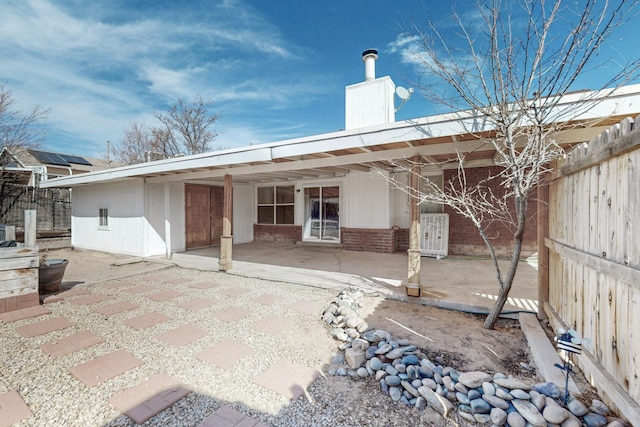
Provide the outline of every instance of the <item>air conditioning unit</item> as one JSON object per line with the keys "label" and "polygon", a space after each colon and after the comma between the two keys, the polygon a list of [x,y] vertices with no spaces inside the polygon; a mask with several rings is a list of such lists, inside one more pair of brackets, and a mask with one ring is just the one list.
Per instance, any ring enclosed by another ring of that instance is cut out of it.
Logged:
{"label": "air conditioning unit", "polygon": [[442,213],[442,214],[420,214],[421,246],[421,255],[437,257],[439,256],[446,257],[448,253],[449,219],[449,214]]}

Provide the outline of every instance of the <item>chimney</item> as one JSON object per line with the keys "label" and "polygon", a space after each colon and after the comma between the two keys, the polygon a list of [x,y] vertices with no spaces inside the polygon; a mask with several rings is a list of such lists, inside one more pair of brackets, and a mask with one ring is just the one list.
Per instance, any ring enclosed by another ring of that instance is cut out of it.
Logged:
{"label": "chimney", "polygon": [[362,54],[362,60],[365,64],[365,81],[347,86],[345,90],[345,130],[384,125],[395,122],[394,96],[395,92],[395,86],[390,77],[387,76],[376,78],[375,73],[375,63],[378,58],[378,51],[374,49],[367,49]]}
{"label": "chimney", "polygon": [[362,54],[362,59],[365,64],[365,81],[375,80],[375,62],[378,58],[378,54],[377,50],[373,49],[367,49]]}

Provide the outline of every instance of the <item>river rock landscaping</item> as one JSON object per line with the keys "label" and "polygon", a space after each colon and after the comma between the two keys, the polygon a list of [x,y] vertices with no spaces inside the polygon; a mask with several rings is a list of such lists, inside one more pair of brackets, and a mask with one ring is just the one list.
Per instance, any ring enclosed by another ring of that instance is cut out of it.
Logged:
{"label": "river rock landscaping", "polygon": [[563,402],[564,394],[555,383],[534,382],[529,379],[520,379],[500,373],[489,373],[480,371],[460,372],[454,368],[434,363],[418,348],[407,339],[396,339],[387,331],[375,328],[360,317],[359,313],[363,307],[364,292],[356,289],[349,289],[340,293],[323,312],[322,319],[330,329],[329,333],[339,344],[340,353],[331,361],[340,367],[328,370],[330,375],[368,379],[376,382],[381,391],[388,395],[392,401],[422,410],[428,408],[435,410],[445,418],[454,419],[472,424],[489,424],[497,426],[523,427],[528,426],[544,427],[548,425],[600,427],[609,426],[614,427],[627,425],[624,421],[613,416],[607,406],[597,399],[593,399],[589,407],[574,396],[570,396],[567,402]]}

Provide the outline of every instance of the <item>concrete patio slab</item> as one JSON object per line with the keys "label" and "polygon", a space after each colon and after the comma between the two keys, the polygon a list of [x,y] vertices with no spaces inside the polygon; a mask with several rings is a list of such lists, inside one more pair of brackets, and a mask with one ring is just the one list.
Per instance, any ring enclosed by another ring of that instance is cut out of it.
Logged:
{"label": "concrete patio slab", "polygon": [[189,300],[177,305],[180,307],[190,311],[197,311],[216,305],[216,301],[204,298],[196,298]]}
{"label": "concrete patio slab", "polygon": [[275,392],[283,396],[288,399],[294,400],[301,396],[307,388],[320,374],[316,369],[311,368],[291,362],[285,359],[280,359],[270,368],[254,380],[255,383]]}
{"label": "concrete patio slab", "polygon": [[153,313],[148,313],[137,316],[123,320],[123,323],[137,330],[147,329],[161,323],[171,320],[170,317],[158,312],[151,312]]}
{"label": "concrete patio slab", "polygon": [[191,391],[178,381],[171,377],[165,374],[158,374],[151,377],[147,380],[135,386],[113,396],[109,401],[117,410],[123,413],[133,420],[136,424],[142,424],[165,409],[169,407],[190,393]]}
{"label": "concrete patio slab", "polygon": [[312,315],[313,314],[319,314],[323,308],[320,304],[313,302],[300,300],[293,303],[286,306],[286,307],[299,313]]}
{"label": "concrete patio slab", "polygon": [[213,316],[223,321],[230,323],[235,322],[251,314],[251,310],[244,309],[240,307],[228,307],[221,310],[219,310],[213,313]]}
{"label": "concrete patio slab", "polygon": [[287,319],[275,315],[271,315],[253,323],[251,327],[255,330],[266,334],[274,336],[282,332],[286,329],[292,326],[291,321]]}
{"label": "concrete patio slab", "polygon": [[255,351],[251,347],[236,341],[228,339],[224,339],[213,346],[207,348],[195,355],[198,359],[206,362],[223,369],[230,369],[236,361],[251,355]]}
{"label": "concrete patio slab", "polygon": [[0,395],[0,427],[8,427],[32,416],[33,414],[20,395],[17,391],[12,390],[1,394]]}
{"label": "concrete patio slab", "polygon": [[243,414],[228,406],[223,406],[200,423],[197,427],[267,427],[266,425]]}
{"label": "concrete patio slab", "polygon": [[75,304],[82,305],[88,305],[102,302],[108,300],[112,299],[115,297],[106,295],[94,294],[95,295],[90,295],[74,298],[71,302]]}
{"label": "concrete patio slab", "polygon": [[263,305],[273,305],[278,302],[282,300],[282,298],[278,296],[269,294],[264,294],[253,300],[256,302]]}
{"label": "concrete patio slab", "polygon": [[244,288],[238,287],[233,287],[231,288],[222,289],[217,293],[230,297],[237,297],[241,295],[245,294],[251,291],[251,289]]}
{"label": "concrete patio slab", "polygon": [[124,350],[118,350],[73,367],[68,370],[80,381],[86,385],[91,387],[102,383],[108,380],[116,377],[143,364],[143,360],[139,359],[128,352]]}
{"label": "concrete patio slab", "polygon": [[44,315],[52,313],[49,309],[39,305],[35,306],[13,311],[0,314],[0,321],[6,323],[10,323],[25,319],[38,317]]}
{"label": "concrete patio slab", "polygon": [[203,282],[199,282],[188,284],[188,287],[196,289],[200,289],[202,290],[214,288],[218,286],[220,286],[220,284],[215,282],[209,281],[201,281]]}
{"label": "concrete patio slab", "polygon": [[175,347],[183,346],[191,343],[207,335],[207,330],[190,324],[188,324],[170,330],[160,334],[156,335],[156,339]]}
{"label": "concrete patio slab", "polygon": [[62,317],[54,317],[49,319],[26,325],[16,328],[16,331],[24,337],[30,338],[73,326],[75,324]]}
{"label": "concrete patio slab", "polygon": [[119,289],[127,287],[134,286],[134,283],[129,281],[120,281],[116,282],[102,285],[104,288],[113,289]]}
{"label": "concrete patio slab", "polygon": [[153,290],[157,289],[156,287],[149,285],[141,285],[133,288],[124,289],[123,292],[129,293],[132,294],[139,294],[152,291]]}
{"label": "concrete patio slab", "polygon": [[53,358],[61,357],[68,354],[81,350],[105,341],[90,331],[84,331],[79,333],[57,340],[46,343],[40,346],[42,350]]}
{"label": "concrete patio slab", "polygon": [[175,279],[171,279],[163,280],[164,283],[169,284],[180,284],[191,281],[191,279],[183,278],[173,278]]}
{"label": "concrete patio slab", "polygon": [[155,292],[157,293],[148,294],[147,297],[155,301],[167,301],[175,298],[179,296],[183,295],[183,293],[179,291],[175,290],[164,290],[166,291]]}
{"label": "concrete patio slab", "polygon": [[92,308],[92,311],[103,315],[107,317],[113,316],[113,315],[132,310],[138,308],[139,304],[135,304],[128,301],[119,301],[114,303]]}

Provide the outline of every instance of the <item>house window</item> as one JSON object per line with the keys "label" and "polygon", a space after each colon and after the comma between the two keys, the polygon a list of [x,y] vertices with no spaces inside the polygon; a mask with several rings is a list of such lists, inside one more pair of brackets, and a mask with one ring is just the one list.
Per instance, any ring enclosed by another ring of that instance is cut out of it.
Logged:
{"label": "house window", "polygon": [[[427,174],[423,174],[420,184],[420,191],[424,194],[433,193],[434,189],[430,186],[429,182],[430,183],[442,191],[444,181],[442,173],[429,173]],[[431,213],[443,213],[443,205],[441,204],[430,202],[422,202],[420,205],[420,214]]]}
{"label": "house window", "polygon": [[270,186],[266,187],[258,187],[257,220],[257,224],[294,224],[294,186]]}
{"label": "house window", "polygon": [[108,208],[99,208],[99,228],[104,229],[108,229],[109,224],[108,223]]}

